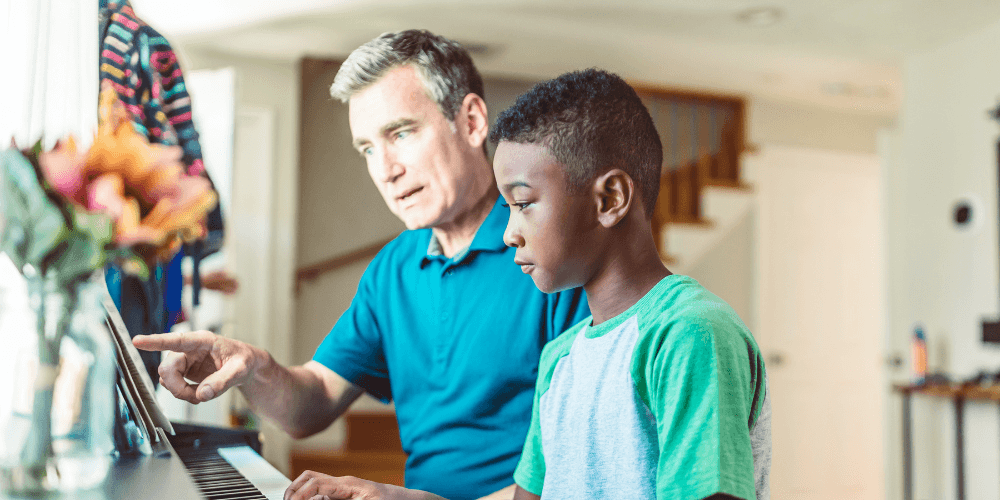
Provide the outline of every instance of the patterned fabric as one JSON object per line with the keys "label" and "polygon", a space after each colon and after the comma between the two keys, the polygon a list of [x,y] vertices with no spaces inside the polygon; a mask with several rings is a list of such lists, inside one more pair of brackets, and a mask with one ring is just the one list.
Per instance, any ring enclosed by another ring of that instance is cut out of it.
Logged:
{"label": "patterned fabric", "polygon": [[136,16],[128,1],[114,2],[102,0],[101,15],[103,40],[100,57],[100,83],[110,82],[133,116],[137,131],[146,135],[151,143],[182,146],[183,161],[191,175],[205,173],[200,145],[192,118],[191,102],[176,55],[166,39]]}

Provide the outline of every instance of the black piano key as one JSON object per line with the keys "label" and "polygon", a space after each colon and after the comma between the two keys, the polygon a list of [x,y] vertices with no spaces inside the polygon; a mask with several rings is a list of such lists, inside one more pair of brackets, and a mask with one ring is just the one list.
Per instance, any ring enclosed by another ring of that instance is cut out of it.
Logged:
{"label": "black piano key", "polygon": [[177,454],[194,481],[197,490],[209,500],[267,500],[265,496],[248,480],[236,469],[229,464],[215,449],[179,449]]}

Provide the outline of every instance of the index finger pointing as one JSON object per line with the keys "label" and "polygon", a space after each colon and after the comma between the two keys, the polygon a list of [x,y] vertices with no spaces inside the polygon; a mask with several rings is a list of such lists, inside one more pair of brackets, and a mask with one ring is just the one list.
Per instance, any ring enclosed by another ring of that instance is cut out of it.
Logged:
{"label": "index finger pointing", "polygon": [[148,351],[159,351],[168,350],[178,352],[190,352],[198,350],[211,348],[215,338],[213,333],[206,331],[200,331],[198,332],[168,333],[152,335],[137,335],[132,340],[133,344],[136,348]]}

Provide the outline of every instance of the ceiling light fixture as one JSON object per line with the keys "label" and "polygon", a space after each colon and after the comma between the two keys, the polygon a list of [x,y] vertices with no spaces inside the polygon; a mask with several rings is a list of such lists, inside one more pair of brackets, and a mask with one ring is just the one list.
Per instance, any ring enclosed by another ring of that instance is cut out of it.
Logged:
{"label": "ceiling light fixture", "polygon": [[855,93],[855,90],[853,86],[846,82],[827,82],[822,85],[823,90],[827,95],[840,96],[847,96]]}
{"label": "ceiling light fixture", "polygon": [[827,95],[841,97],[851,97],[867,99],[889,99],[892,94],[888,87],[877,85],[864,85],[860,86],[848,82],[840,81],[834,81],[821,84],[822,91]]}
{"label": "ceiling light fixture", "polygon": [[741,22],[753,26],[761,27],[774,25],[783,18],[784,13],[779,7],[761,7],[759,8],[753,8],[742,11],[735,17]]}

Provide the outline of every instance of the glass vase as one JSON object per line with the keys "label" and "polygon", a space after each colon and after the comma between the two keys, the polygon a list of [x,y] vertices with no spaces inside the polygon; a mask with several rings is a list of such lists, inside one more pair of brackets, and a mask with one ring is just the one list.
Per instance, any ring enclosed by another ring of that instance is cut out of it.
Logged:
{"label": "glass vase", "polygon": [[80,280],[70,283],[61,282],[58,276],[39,277],[28,269],[25,279],[0,286],[0,371],[0,380],[10,381],[0,393],[0,432],[3,440],[0,446],[0,492],[17,496],[37,496],[46,492],[83,490],[102,485],[110,465],[113,451],[112,425],[114,405],[115,355],[105,321],[102,299],[105,289],[98,279]]}

